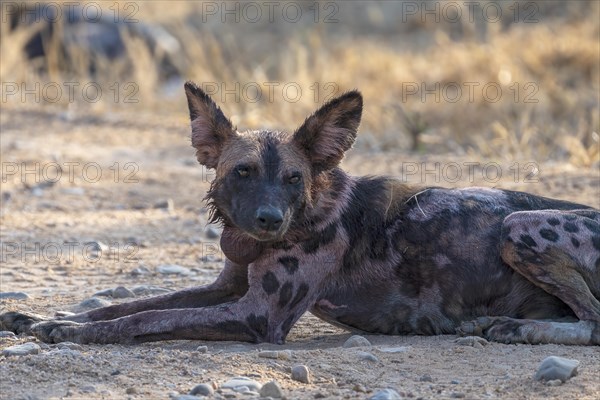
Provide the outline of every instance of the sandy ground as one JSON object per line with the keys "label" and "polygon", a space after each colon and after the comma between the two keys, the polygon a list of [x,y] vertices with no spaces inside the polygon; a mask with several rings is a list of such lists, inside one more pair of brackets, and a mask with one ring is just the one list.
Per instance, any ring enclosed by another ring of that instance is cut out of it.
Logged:
{"label": "sandy ground", "polygon": [[[78,304],[102,289],[148,285],[175,289],[208,283],[218,275],[221,263],[215,248],[218,239],[207,237],[206,210],[201,203],[211,176],[195,162],[185,118],[167,121],[157,116],[72,117],[44,111],[3,110],[1,123],[2,191],[1,225],[2,255],[0,275],[1,291],[24,291],[31,299],[1,301],[2,311],[15,310],[51,315],[58,311],[73,311]],[[198,383],[221,383],[235,376],[246,376],[263,383],[276,379],[288,398],[366,398],[383,388],[394,388],[405,398],[530,399],[596,399],[600,397],[600,351],[599,347],[507,345],[493,343],[481,348],[456,345],[454,336],[426,337],[367,336],[374,346],[370,349],[344,349],[341,344],[351,335],[306,314],[292,330],[285,346],[223,342],[175,341],[132,346],[110,345],[84,345],[76,352],[52,352],[54,346],[43,345],[41,354],[7,358],[0,356],[1,399],[67,398],[72,399],[166,399],[175,392],[185,394]],[[482,160],[469,156],[417,156],[413,154],[366,154],[354,150],[344,164],[353,174],[403,174],[406,181],[445,186],[481,185],[528,191],[600,207],[600,178],[598,169],[577,169],[543,160]],[[531,379],[541,361],[550,354],[580,360],[579,375],[561,386],[548,386]],[[308,385],[290,379],[290,366],[304,364],[311,370],[312,380]],[[276,360],[258,357],[259,349],[291,349],[292,360]],[[163,275],[156,272],[157,265],[177,264],[191,269],[188,275]],[[33,338],[0,338],[1,349]],[[93,240],[107,245],[99,255],[84,244]],[[379,361],[362,361],[357,350],[370,351]],[[380,350],[404,345],[404,351],[389,354]],[[206,353],[195,351],[200,344],[209,346]],[[63,170],[57,178],[57,166]],[[503,177],[495,179],[499,169]],[[107,299],[115,303],[127,300]]]}

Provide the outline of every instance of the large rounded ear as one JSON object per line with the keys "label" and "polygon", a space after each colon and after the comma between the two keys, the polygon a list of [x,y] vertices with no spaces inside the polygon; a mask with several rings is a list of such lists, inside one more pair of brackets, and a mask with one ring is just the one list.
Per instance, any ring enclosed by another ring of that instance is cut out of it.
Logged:
{"label": "large rounded ear", "polygon": [[317,173],[336,167],[344,157],[344,153],[351,148],[355,140],[361,118],[363,101],[361,94],[357,91],[350,91],[328,102],[307,118],[301,127],[296,130],[293,140],[307,155],[311,163],[313,171]]}
{"label": "large rounded ear", "polygon": [[191,137],[193,146],[196,150],[196,157],[201,164],[209,168],[216,168],[222,151],[223,146],[226,141],[235,137],[235,129],[229,119],[226,118],[221,110],[207,94],[193,82],[189,81],[185,83],[185,90],[188,102],[191,120],[192,135]]}

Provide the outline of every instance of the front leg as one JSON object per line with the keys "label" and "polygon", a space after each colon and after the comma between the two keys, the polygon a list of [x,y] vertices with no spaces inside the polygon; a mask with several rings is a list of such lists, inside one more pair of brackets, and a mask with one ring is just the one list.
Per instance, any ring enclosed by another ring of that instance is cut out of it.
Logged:
{"label": "front leg", "polygon": [[312,306],[318,297],[328,275],[334,267],[331,256],[321,251],[309,256],[304,254],[301,249],[296,248],[287,252],[279,251],[271,251],[249,266],[249,288],[245,296],[238,300],[224,304],[194,309],[175,309],[146,311],[113,320],[92,322],[80,324],[71,322],[55,321],[42,322],[32,326],[33,333],[42,340],[49,342],[69,341],[81,343],[136,343],[161,340],[192,339],[203,340],[231,340],[253,342],[268,342],[282,344],[292,326],[308,308]]}
{"label": "front leg", "polygon": [[[248,265],[237,264],[227,260],[223,269],[216,281],[211,284],[187,289],[167,294],[99,308],[82,313],[63,317],[55,318],[54,321],[67,321],[81,323],[110,320],[150,310],[193,308],[215,305],[242,298],[248,289]],[[0,329],[9,330],[18,334],[31,332],[31,327],[38,322],[49,320],[49,318],[37,315],[15,312],[8,312],[0,315]],[[61,324],[66,327],[69,324]]]}

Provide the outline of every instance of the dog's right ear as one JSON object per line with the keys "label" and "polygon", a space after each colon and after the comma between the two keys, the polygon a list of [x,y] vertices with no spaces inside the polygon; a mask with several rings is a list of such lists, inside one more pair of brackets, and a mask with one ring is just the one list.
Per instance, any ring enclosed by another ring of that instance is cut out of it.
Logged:
{"label": "dog's right ear", "polygon": [[193,147],[196,149],[196,156],[200,164],[210,168],[216,168],[224,143],[236,136],[235,129],[230,120],[226,118],[221,110],[207,94],[193,82],[189,81],[185,83],[185,89],[190,113],[192,133],[191,138]]}

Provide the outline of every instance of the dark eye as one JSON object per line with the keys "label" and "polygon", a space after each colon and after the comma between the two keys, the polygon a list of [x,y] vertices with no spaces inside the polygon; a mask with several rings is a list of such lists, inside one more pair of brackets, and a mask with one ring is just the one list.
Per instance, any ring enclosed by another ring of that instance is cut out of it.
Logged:
{"label": "dark eye", "polygon": [[236,169],[239,176],[244,178],[249,176],[249,168],[245,166],[238,166]]}
{"label": "dark eye", "polygon": [[301,176],[298,174],[294,174],[288,179],[288,183],[291,184],[298,184],[300,181],[301,180]]}

